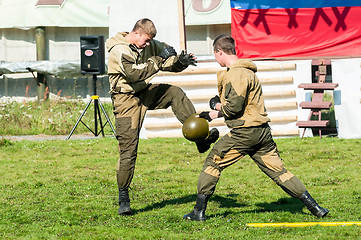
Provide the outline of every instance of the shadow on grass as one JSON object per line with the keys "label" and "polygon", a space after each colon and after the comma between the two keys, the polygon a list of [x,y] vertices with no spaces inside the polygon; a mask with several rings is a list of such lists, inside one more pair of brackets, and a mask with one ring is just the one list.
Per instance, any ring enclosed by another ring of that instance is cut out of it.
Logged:
{"label": "shadow on grass", "polygon": [[[221,216],[226,217],[233,214],[237,213],[252,213],[275,212],[283,212],[287,211],[291,213],[302,213],[303,204],[298,199],[290,198],[282,198],[274,202],[268,203],[257,203],[256,205],[259,209],[255,210],[237,211],[236,208],[245,207],[249,205],[237,202],[237,198],[238,194],[230,194],[225,197],[217,195],[212,196],[209,201],[218,203],[220,208],[229,208],[230,210],[225,211],[221,214],[213,215],[209,215],[208,218],[211,218],[217,216]],[[196,194],[188,195],[177,198],[154,203],[138,210],[134,210],[134,214],[149,211],[156,209],[162,208],[169,205],[177,205],[192,202],[195,204],[196,198]],[[187,210],[191,211],[193,208]]]}
{"label": "shadow on grass", "polygon": [[282,212],[287,211],[291,213],[301,213],[304,205],[302,203],[299,199],[291,198],[282,198],[274,202],[268,203],[260,203],[256,204],[260,209],[253,212]]}
{"label": "shadow on grass", "polygon": [[[208,218],[219,217],[219,216],[226,217],[229,215],[235,214],[254,213],[275,212],[287,212],[287,211],[291,213],[302,213],[302,209],[304,205],[302,204],[300,200],[292,198],[282,198],[274,202],[268,203],[259,203],[255,204],[255,205],[260,208],[256,210],[234,211],[226,211],[220,214],[212,214],[208,215]],[[244,204],[240,206],[247,206]]]}
{"label": "shadow on grass", "polygon": [[[132,211],[136,214],[142,212],[151,211],[154,209],[162,208],[168,205],[177,205],[192,202],[195,204],[197,195],[193,194],[194,195],[189,195],[173,199],[161,201],[161,202],[154,203],[143,208],[136,210]],[[210,198],[209,202],[213,201],[219,203],[221,208],[230,208],[243,207],[247,205],[243,204],[237,203],[237,194],[230,194],[226,196],[228,197],[224,197],[217,195],[215,195]],[[193,209],[189,209],[190,211]]]}

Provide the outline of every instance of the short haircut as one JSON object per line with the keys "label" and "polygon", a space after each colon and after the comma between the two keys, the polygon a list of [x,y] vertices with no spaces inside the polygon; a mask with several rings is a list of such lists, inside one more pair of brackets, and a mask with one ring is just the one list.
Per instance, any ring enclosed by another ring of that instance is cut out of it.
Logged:
{"label": "short haircut", "polygon": [[235,46],[235,42],[233,38],[229,35],[225,34],[222,34],[215,38],[215,39],[213,43],[213,48],[216,53],[218,50],[222,50],[224,52],[229,55],[236,55]]}
{"label": "short haircut", "polygon": [[140,32],[148,35],[153,38],[156,36],[157,31],[154,24],[151,20],[147,18],[143,18],[143,19],[138,20],[134,26],[132,31],[136,31],[136,30],[140,31]]}

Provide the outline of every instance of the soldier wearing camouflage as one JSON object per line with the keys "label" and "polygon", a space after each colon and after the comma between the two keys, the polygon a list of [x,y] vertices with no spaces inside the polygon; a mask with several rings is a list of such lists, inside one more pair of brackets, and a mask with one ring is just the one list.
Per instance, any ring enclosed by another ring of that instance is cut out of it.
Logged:
{"label": "soldier wearing camouflage", "polygon": [[[205,220],[205,210],[207,205],[207,201],[214,192],[219,179],[223,170],[235,163],[248,154],[259,168],[289,195],[293,197],[301,199],[307,207],[312,206],[310,212],[319,217],[327,216],[328,210],[320,207],[317,204],[307,191],[303,183],[293,174],[285,169],[275,143],[272,137],[270,128],[268,124],[270,120],[267,115],[260,82],[256,75],[257,69],[256,65],[250,60],[237,59],[235,51],[233,38],[227,35],[220,35],[215,40],[213,45],[215,57],[218,63],[223,67],[228,67],[217,74],[217,79],[219,96],[214,97],[210,101],[210,107],[216,111],[202,112],[199,116],[203,117],[210,121],[223,115],[226,125],[231,129],[229,133],[225,135],[215,144],[205,160],[198,182],[197,204],[192,212],[184,216],[185,219],[197,220],[201,221]],[[305,198],[312,202],[313,203],[305,202]],[[310,197],[303,197],[306,195]]]}
{"label": "soldier wearing camouflage", "polygon": [[[119,206],[118,214],[124,215],[128,215],[132,214],[128,190],[133,178],[137,154],[140,130],[147,110],[160,109],[164,109],[171,107],[177,119],[182,123],[190,116],[195,113],[195,108],[181,88],[167,84],[151,84],[150,81],[160,71],[180,72],[185,69],[190,65],[196,65],[196,59],[192,54],[188,54],[183,51],[178,56],[174,49],[168,45],[153,39],[156,34],[156,29],[153,22],[148,19],[139,19],[131,32],[118,33],[113,37],[106,41],[107,49],[109,53],[108,62],[108,71],[110,87],[110,92],[113,105],[113,112],[115,117],[116,137],[118,141],[119,157],[117,167],[117,182],[119,190]],[[208,142],[196,143],[202,146],[208,146],[207,151],[210,146],[208,138]],[[214,138],[212,143],[216,141]]]}

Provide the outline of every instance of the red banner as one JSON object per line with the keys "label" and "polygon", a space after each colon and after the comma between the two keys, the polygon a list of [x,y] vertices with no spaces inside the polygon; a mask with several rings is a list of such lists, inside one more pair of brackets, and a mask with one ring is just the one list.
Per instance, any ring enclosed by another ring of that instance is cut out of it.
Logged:
{"label": "red banner", "polygon": [[263,58],[286,57],[316,57],[339,56],[357,56],[361,55],[361,7],[326,7],[322,8],[294,8],[286,9],[282,8],[266,9],[247,9],[241,10],[232,8],[232,35],[236,42],[236,47],[237,55],[242,58]]}

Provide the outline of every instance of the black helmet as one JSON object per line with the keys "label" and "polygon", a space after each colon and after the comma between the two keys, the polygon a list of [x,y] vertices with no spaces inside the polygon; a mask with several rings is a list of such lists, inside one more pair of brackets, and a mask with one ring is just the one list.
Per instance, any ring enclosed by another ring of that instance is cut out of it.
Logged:
{"label": "black helmet", "polygon": [[191,141],[197,142],[200,141],[204,140],[208,137],[209,133],[209,125],[207,120],[203,118],[198,117],[194,117],[198,115],[199,114],[192,114],[183,124],[182,131],[185,138]]}

